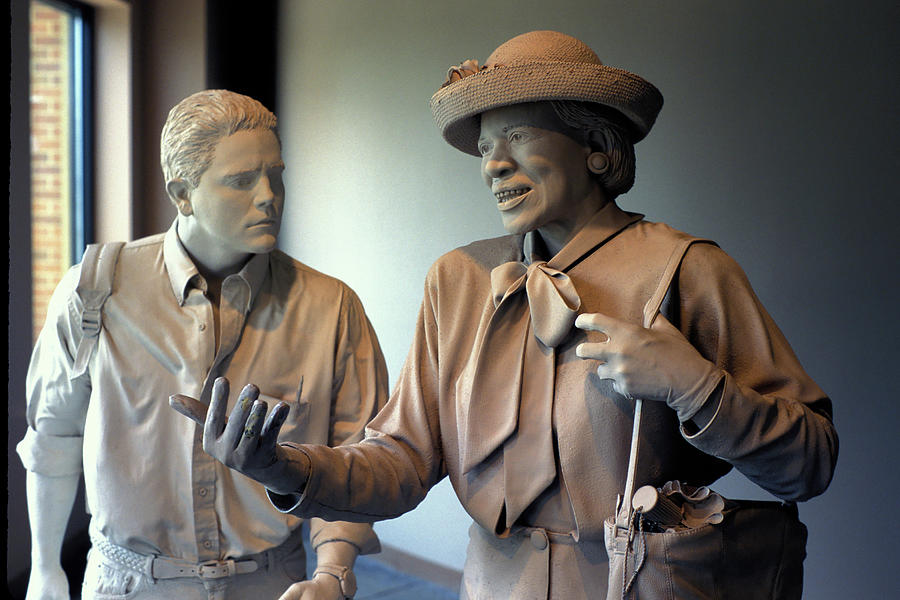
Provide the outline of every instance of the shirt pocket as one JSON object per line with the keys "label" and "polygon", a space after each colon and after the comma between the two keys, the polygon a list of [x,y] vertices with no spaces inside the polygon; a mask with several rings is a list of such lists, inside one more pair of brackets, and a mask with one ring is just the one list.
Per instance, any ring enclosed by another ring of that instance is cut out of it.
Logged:
{"label": "shirt pocket", "polygon": [[259,399],[266,402],[270,411],[280,402],[284,402],[289,405],[290,410],[284,424],[282,426],[279,436],[279,441],[298,441],[297,436],[305,427],[309,420],[310,412],[310,405],[308,399],[302,395],[298,400],[296,390],[286,394],[268,393],[260,392]]}

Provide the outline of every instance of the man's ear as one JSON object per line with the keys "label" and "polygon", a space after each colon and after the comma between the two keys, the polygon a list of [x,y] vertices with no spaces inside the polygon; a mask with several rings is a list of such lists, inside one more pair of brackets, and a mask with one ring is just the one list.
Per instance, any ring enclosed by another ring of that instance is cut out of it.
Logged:
{"label": "man's ear", "polygon": [[184,180],[179,178],[167,182],[166,187],[167,193],[171,200],[178,210],[181,215],[185,216],[189,216],[193,214],[193,209],[190,200],[190,194],[191,188]]}

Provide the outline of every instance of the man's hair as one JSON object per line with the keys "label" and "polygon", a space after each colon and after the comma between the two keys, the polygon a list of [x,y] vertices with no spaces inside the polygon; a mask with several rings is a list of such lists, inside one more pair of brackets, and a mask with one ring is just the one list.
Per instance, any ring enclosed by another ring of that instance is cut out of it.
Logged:
{"label": "man's hair", "polygon": [[213,161],[215,149],[220,140],[241,130],[267,129],[272,131],[280,143],[275,115],[253,98],[225,90],[206,90],[194,94],[179,102],[169,113],[161,134],[161,165],[166,183],[176,179],[183,179],[192,189],[196,188],[203,174]]}
{"label": "man's hair", "polygon": [[635,155],[629,129],[624,118],[612,110],[595,103],[565,100],[549,101],[559,119],[573,130],[573,134],[580,137],[579,142],[590,146],[592,150],[602,152],[608,155],[610,163],[607,172],[597,175],[605,191],[613,198],[628,191],[633,185],[635,177]]}

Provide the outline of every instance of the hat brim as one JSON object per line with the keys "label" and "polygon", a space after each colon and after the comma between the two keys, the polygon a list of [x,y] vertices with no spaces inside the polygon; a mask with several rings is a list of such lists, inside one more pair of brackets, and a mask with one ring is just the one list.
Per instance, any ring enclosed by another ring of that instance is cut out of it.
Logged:
{"label": "hat brim", "polygon": [[600,64],[547,61],[495,66],[477,72],[443,87],[432,96],[430,105],[435,122],[447,142],[463,152],[478,156],[477,142],[480,135],[480,114],[491,109],[528,102],[556,100],[572,100],[598,103],[620,112],[631,125],[632,143],[644,138],[651,128],[662,106],[663,98],[657,88],[639,76],[624,70]]}

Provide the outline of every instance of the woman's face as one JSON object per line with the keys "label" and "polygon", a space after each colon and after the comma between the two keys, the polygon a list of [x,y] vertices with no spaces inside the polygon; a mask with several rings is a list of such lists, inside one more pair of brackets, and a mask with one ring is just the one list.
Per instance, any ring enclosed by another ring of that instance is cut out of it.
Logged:
{"label": "woman's face", "polygon": [[572,237],[606,201],[603,191],[587,167],[587,158],[591,152],[588,146],[580,144],[564,133],[564,127],[548,102],[510,105],[486,112],[481,117],[481,132],[478,144],[482,157],[481,168],[485,183],[492,189],[505,229],[511,233],[524,233],[538,229],[554,253]]}

